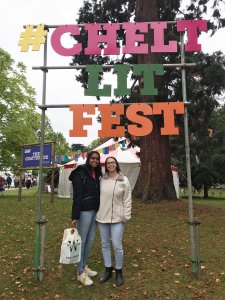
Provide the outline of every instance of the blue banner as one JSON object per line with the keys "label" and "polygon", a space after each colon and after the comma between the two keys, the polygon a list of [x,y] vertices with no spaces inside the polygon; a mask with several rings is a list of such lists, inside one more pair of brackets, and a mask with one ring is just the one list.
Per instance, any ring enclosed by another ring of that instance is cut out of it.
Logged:
{"label": "blue banner", "polygon": [[[40,163],[40,145],[32,145],[28,146],[23,146],[22,149],[22,168],[26,168],[39,167]],[[49,167],[51,166],[52,158],[52,144],[46,144],[44,145],[43,160],[43,166],[45,167]]]}

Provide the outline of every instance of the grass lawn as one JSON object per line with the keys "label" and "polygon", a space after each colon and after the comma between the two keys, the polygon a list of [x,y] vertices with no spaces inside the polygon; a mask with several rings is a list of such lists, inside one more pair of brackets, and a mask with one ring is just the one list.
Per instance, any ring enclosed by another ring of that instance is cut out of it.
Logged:
{"label": "grass lawn", "polygon": [[[43,194],[42,212],[48,219],[46,234],[45,265],[46,270],[43,282],[35,281],[33,272],[34,262],[35,238],[36,229],[35,225],[37,194],[37,189],[23,190],[23,201],[18,203],[16,192],[13,188],[0,196],[0,299],[18,299],[22,300],[39,299],[105,299],[177,299],[225,299],[225,201],[219,198],[210,200],[194,200],[194,214],[202,223],[200,227],[200,248],[202,263],[202,272],[201,279],[196,279],[191,270],[190,255],[190,231],[188,222],[188,203],[186,199],[172,203],[166,202],[159,204],[144,204],[134,200],[132,219],[126,226],[124,237],[124,272],[125,284],[120,287],[115,287],[113,279],[103,285],[99,284],[99,275],[94,281],[94,285],[90,287],[83,287],[76,280],[76,270],[73,265],[59,265],[60,246],[64,229],[70,226],[71,200],[55,198],[54,203],[50,203],[50,195]],[[89,262],[89,266],[100,273],[104,272],[99,234],[97,231],[97,236]]]}

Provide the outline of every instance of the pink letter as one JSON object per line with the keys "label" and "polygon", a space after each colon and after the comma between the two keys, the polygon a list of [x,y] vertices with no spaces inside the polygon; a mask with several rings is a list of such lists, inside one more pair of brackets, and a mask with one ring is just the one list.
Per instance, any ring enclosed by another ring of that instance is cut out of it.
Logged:
{"label": "pink letter", "polygon": [[[123,29],[127,30],[126,31],[126,43],[124,48],[123,49],[123,53],[126,54],[147,54],[148,52],[148,44],[144,43],[139,43],[144,41],[144,34],[139,34],[135,32],[138,30],[140,30],[140,32],[148,33],[148,23],[146,22],[139,22],[137,23],[123,23]],[[138,45],[136,45],[134,44],[138,42]]]}
{"label": "pink letter", "polygon": [[154,30],[154,44],[155,45],[151,46],[151,52],[177,52],[177,41],[169,41],[169,44],[167,45],[164,44],[164,29],[167,29],[167,22],[150,22],[150,28]]}
{"label": "pink letter", "polygon": [[[104,54],[107,55],[116,55],[120,54],[120,51],[116,44],[117,42],[117,32],[120,28],[120,24],[119,23],[105,24],[97,23],[99,24],[85,24],[85,28],[88,32],[88,46],[85,50],[85,54],[88,55],[99,55],[101,54],[101,50],[98,46],[99,43],[107,43],[107,47],[105,48],[104,49]],[[108,34],[101,35],[97,34],[99,30],[106,30]]]}
{"label": "pink letter", "polygon": [[80,31],[78,26],[74,25],[64,25],[57,27],[52,34],[51,39],[51,43],[52,47],[55,51],[57,53],[63,56],[72,56],[81,52],[82,48],[82,46],[80,43],[76,44],[74,44],[72,48],[66,48],[62,46],[61,41],[61,36],[65,33],[70,33],[73,35],[80,35]]}
{"label": "pink letter", "polygon": [[198,29],[201,33],[201,31],[207,31],[207,21],[205,20],[178,20],[177,23],[177,31],[180,32],[184,32],[186,28],[187,31],[188,39],[187,45],[186,43],[185,47],[185,51],[201,51],[201,44],[199,44],[197,43],[198,33]]}

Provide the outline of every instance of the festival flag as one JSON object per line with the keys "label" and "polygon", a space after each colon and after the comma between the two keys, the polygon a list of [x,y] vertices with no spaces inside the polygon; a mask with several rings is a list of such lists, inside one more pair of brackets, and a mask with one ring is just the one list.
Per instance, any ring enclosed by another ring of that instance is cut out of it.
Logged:
{"label": "festival flag", "polygon": [[126,143],[125,140],[123,140],[118,143],[120,143],[122,148],[125,148],[126,147]]}
{"label": "festival flag", "polygon": [[102,153],[104,154],[108,154],[109,152],[109,147],[106,147],[102,149]]}
{"label": "festival flag", "polygon": [[64,160],[62,161],[67,162],[69,161],[69,157],[66,153],[64,156]]}

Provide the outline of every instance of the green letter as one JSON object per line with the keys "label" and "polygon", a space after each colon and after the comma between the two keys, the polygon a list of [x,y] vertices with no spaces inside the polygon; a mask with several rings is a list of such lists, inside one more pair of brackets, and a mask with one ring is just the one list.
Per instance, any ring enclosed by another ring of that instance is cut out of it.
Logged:
{"label": "green letter", "polygon": [[161,64],[135,64],[137,65],[133,65],[133,74],[136,75],[142,75],[142,71],[143,73],[143,80],[144,86],[145,87],[141,88],[141,95],[158,95],[158,89],[156,88],[154,88],[154,75],[163,75],[164,73],[163,65]]}
{"label": "green letter", "polygon": [[99,82],[99,73],[103,73],[103,69],[101,65],[90,65],[86,67],[86,70],[89,74],[88,83],[88,87],[89,88],[85,89],[85,96],[111,96],[111,85],[104,85],[102,90],[98,88]]}
{"label": "green letter", "polygon": [[117,87],[118,88],[114,89],[114,93],[116,96],[131,95],[131,89],[127,88],[127,76],[129,72],[130,68],[130,66],[125,64],[116,64],[114,67],[115,72],[117,72]]}

